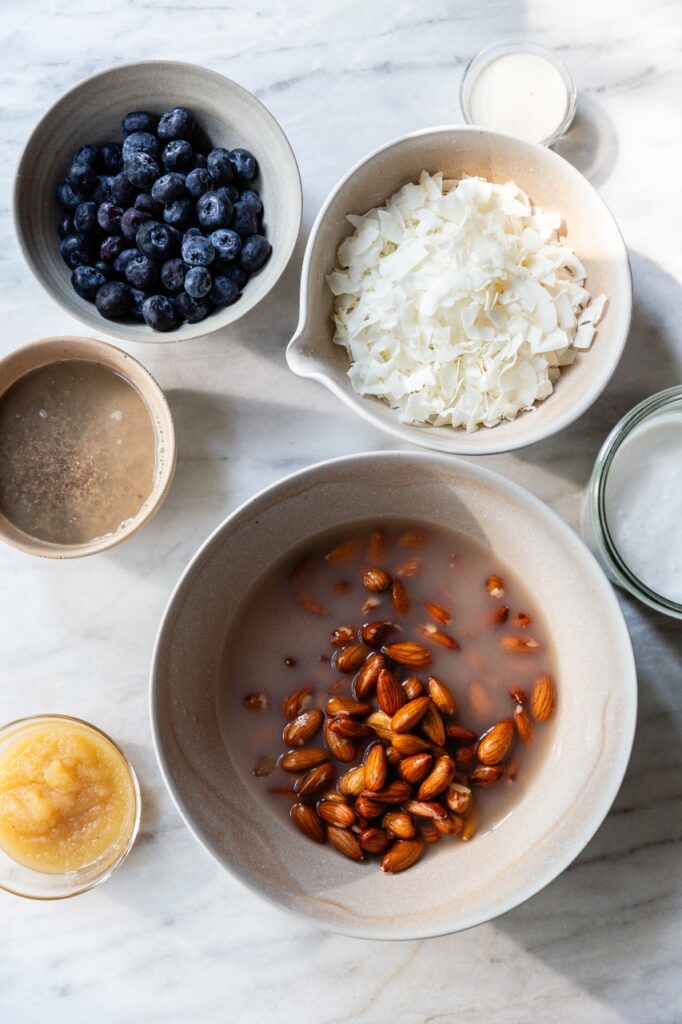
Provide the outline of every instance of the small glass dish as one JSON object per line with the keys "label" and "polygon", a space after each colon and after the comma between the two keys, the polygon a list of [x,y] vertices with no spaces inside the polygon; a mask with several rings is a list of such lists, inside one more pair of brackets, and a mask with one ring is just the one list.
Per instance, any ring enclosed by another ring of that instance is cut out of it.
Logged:
{"label": "small glass dish", "polygon": [[[577,92],[574,80],[567,66],[553,51],[531,40],[521,37],[509,37],[482,48],[472,57],[464,71],[460,84],[459,97],[461,111],[466,123],[473,126],[478,125],[471,112],[471,102],[472,88],[480,72],[495,59],[513,53],[530,53],[547,61],[559,74],[566,88],[567,100],[565,115],[550,135],[538,141],[543,145],[549,147],[561,138],[568,130],[574,118],[577,101]],[[477,126],[502,131],[503,129],[489,125],[481,124]]]}
{"label": "small glass dish", "polygon": [[58,900],[84,893],[109,878],[130,852],[139,829],[141,813],[141,799],[139,785],[133,766],[120,748],[106,733],[87,722],[70,716],[54,714],[42,714],[17,720],[0,727],[0,758],[12,744],[52,725],[65,723],[87,733],[94,734],[113,748],[113,752],[126,773],[130,784],[131,801],[125,824],[117,840],[96,859],[80,868],[57,873],[36,870],[13,859],[0,845],[0,889],[25,898],[37,900]]}
{"label": "small glass dish", "polygon": [[670,411],[682,411],[682,386],[675,386],[655,394],[641,402],[622,418],[607,437],[597,457],[588,488],[584,505],[582,526],[584,539],[599,559],[612,581],[655,610],[672,617],[682,619],[682,604],[664,596],[651,589],[632,571],[619,552],[609,529],[606,507],[606,492],[610,468],[623,442],[645,421]]}

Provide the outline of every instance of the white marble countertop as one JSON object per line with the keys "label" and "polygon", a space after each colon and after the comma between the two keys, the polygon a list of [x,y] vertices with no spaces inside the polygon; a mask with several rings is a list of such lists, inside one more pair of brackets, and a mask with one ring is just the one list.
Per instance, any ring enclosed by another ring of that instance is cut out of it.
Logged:
{"label": "white marble countertop", "polygon": [[682,248],[679,241],[680,131],[682,25],[679,0],[576,0],[568,5],[535,0],[489,0],[485,3],[403,0],[232,3],[224,0],[23,0],[3,8],[1,30],[0,352],[49,334],[84,332],[39,289],[19,256],[10,214],[11,177],[23,143],[40,114],[66,89],[93,72],[124,61],[165,57],[202,63],[236,79],[259,96],[283,124],[300,162],[305,194],[304,233],[288,271],[270,298],[233,328],[194,343],[131,347],[166,389],[177,424],[180,460],[172,492],[155,522],[122,547],[89,560],[58,564],[34,559],[4,547],[0,551],[1,721],[45,710],[73,713],[100,724],[122,742],[138,769],[144,792],[143,831],[125,867],[106,885],[74,900],[43,906],[0,894],[0,1017],[9,1024],[97,1020],[101,1024],[234,1021],[243,1024],[490,1022],[525,1024],[530,1021],[664,1024],[682,1021],[681,704],[682,626],[622,597],[637,656],[641,703],[633,759],[613,810],[587,849],[563,875],[533,900],[497,921],[461,935],[411,943],[383,944],[323,934],[259,901],[209,859],[184,828],[163,787],[153,756],[148,719],[148,667],[157,624],[171,587],[201,540],[237,503],[287,472],[333,455],[393,445],[355,417],[320,387],[289,374],[283,352],[297,320],[297,284],[305,236],[321,201],[339,176],[369,149],[410,129],[461,120],[457,99],[459,77],[469,56],[484,44],[518,31],[558,49],[573,71],[582,97],[575,127],[559,149],[592,179],[619,221],[631,253],[635,288],[634,320],[628,347],[613,381],[595,407],[558,437],[518,453],[480,460],[531,489],[576,527],[580,500],[596,453],[609,428],[636,400],[682,379]]}

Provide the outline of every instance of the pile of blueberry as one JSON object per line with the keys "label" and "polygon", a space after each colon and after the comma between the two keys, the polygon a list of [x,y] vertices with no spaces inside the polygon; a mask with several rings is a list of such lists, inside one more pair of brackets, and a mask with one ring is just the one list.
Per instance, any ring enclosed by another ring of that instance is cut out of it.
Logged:
{"label": "pile of blueberry", "polygon": [[57,200],[66,213],[59,225],[61,255],[72,271],[72,288],[86,300],[94,302],[100,314],[109,319],[133,318],[158,331],[169,331],[182,322],[199,323],[215,308],[235,303],[251,274],[259,270],[270,256],[271,246],[262,233],[263,204],[252,184],[259,171],[255,157],[245,149],[210,148],[190,111],[179,106],[159,116],[143,111],[130,112],[122,119],[123,144],[83,145],[74,156],[64,182],[57,189]]}

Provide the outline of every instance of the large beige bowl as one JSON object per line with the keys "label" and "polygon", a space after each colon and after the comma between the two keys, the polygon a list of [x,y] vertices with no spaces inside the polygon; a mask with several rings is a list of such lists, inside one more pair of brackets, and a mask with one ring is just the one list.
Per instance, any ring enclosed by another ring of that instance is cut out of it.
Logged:
{"label": "large beige bowl", "polygon": [[[332,192],[317,217],[307,245],[302,274],[299,326],[286,354],[290,368],[298,374],[318,380],[356,412],[390,434],[420,446],[460,454],[485,454],[521,448],[559,431],[583,413],[605,388],[620,358],[627,336],[631,315],[631,278],[626,248],[615,221],[598,193],[574,167],[546,147],[482,129],[470,127],[441,127],[413,133],[376,150],[349,171]],[[381,204],[407,181],[416,181],[423,169],[432,173],[443,171],[449,179],[475,174],[500,184],[513,179],[543,210],[560,212],[566,224],[566,240],[585,264],[588,273],[587,286],[594,296],[604,291],[610,301],[591,350],[581,354],[573,366],[564,370],[553,394],[533,410],[519,415],[516,420],[470,433],[449,427],[415,426],[399,422],[396,412],[380,400],[356,395],[347,376],[349,363],[345,349],[333,343],[332,297],[324,278],[333,269],[339,243],[353,231],[345,215],[362,214]]]}
{"label": "large beige bowl", "polygon": [[[302,208],[301,182],[296,160],[286,137],[272,114],[250,93],[230,79],[200,66],[167,60],[121,65],[88,78],[63,95],[38,123],[28,141],[18,166],[14,195],[14,217],[20,246],[32,272],[50,295],[64,310],[93,329],[128,341],[163,342],[185,340],[214,332],[237,320],[264,298],[276,283],[291,257],[300,227]],[[60,255],[57,222],[63,214],[56,201],[55,190],[64,177],[72,155],[82,144],[121,140],[121,117],[130,110],[146,109],[160,113],[178,104],[190,108],[214,145],[252,150],[260,165],[258,184],[265,208],[265,232],[272,246],[272,255],[262,270],[250,279],[237,303],[215,311],[198,324],[184,324],[166,334],[152,331],[146,324],[108,320],[100,316],[95,307],[72,291],[70,272]]]}
{"label": "large beige bowl", "polygon": [[[158,635],[151,673],[151,711],[154,741],[161,772],[183,818],[201,844],[223,866],[260,894],[328,929],[373,938],[415,938],[456,931],[492,918],[530,897],[559,874],[582,849],[606,815],[622,779],[632,744],[636,707],[636,677],[629,636],[612,589],[591,555],[570,529],[539,500],[497,475],[449,456],[401,452],[383,452],[335,459],[296,473],[259,494],[225,520],[194,557],[171,598]],[[552,744],[542,767],[503,823],[469,843],[442,843],[410,871],[398,876],[383,876],[377,865],[360,865],[346,861],[330,848],[315,846],[253,799],[222,740],[217,705],[221,648],[229,625],[251,583],[288,549],[333,525],[397,514],[460,530],[490,546],[502,563],[518,570],[544,611],[556,642],[559,698]]]}

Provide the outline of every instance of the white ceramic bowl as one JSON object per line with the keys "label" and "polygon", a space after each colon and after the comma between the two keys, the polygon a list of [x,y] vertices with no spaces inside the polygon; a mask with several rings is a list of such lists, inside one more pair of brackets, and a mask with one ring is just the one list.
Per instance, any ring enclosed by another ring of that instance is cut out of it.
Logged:
{"label": "white ceramic bowl", "polygon": [[[614,219],[596,191],[574,167],[551,150],[536,144],[475,127],[440,127],[409,134],[378,149],[351,168],[328,197],[315,222],[306,249],[302,273],[299,325],[287,351],[288,366],[296,373],[319,381],[360,415],[388,433],[413,444],[457,454],[487,454],[521,448],[558,432],[586,411],[604,389],[616,367],[626,341],[631,317],[631,276],[626,248]],[[519,414],[516,420],[470,433],[449,427],[416,426],[399,422],[396,412],[380,400],[356,395],[347,376],[349,362],[345,349],[333,343],[333,299],[324,278],[335,266],[338,244],[353,231],[345,216],[350,213],[362,214],[383,203],[404,183],[416,180],[423,169],[432,173],[443,171],[449,179],[475,174],[495,182],[515,181],[543,210],[559,212],[566,223],[566,241],[582,260],[588,272],[587,287],[594,296],[604,291],[610,301],[591,349],[579,355],[573,366],[563,369],[553,394],[530,411]]]}
{"label": "white ceramic bowl", "polygon": [[[218,862],[255,891],[324,928],[358,936],[389,939],[425,937],[460,930],[497,916],[527,899],[556,877],[584,847],[607,813],[623,777],[632,744],[636,709],[636,677],[628,631],[609,583],[584,545],[554,513],[524,490],[479,466],[437,454],[381,452],[340,458],[305,469],[268,488],[231,514],[201,547],[178,584],[166,610],[157,639],[151,674],[151,712],[154,743],[162,774],[181,815],[197,839]],[[399,515],[460,530],[490,546],[504,564],[517,568],[554,629],[559,696],[552,742],[545,762],[504,822],[468,843],[440,843],[414,869],[397,876],[384,876],[376,865],[358,865],[310,842],[253,799],[222,740],[217,711],[220,656],[225,635],[251,582],[290,548],[333,525],[393,515]]]}

